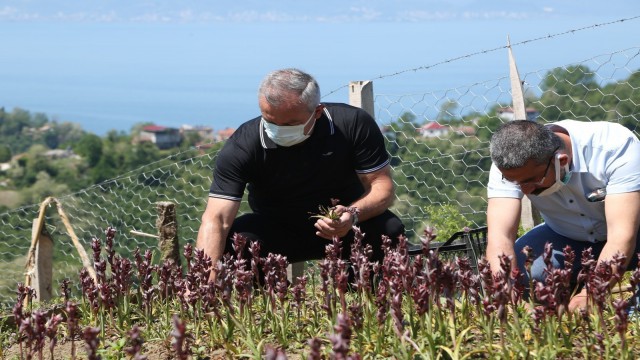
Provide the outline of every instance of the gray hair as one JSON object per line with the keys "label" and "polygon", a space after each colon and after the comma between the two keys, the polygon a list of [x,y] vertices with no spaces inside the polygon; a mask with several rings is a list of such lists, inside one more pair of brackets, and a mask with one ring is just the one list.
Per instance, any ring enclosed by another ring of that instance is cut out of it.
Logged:
{"label": "gray hair", "polygon": [[306,104],[309,110],[312,111],[320,104],[320,89],[316,80],[310,75],[300,70],[292,68],[277,70],[270,73],[265,77],[260,86],[258,94],[259,98],[263,96],[270,105],[278,106],[289,100],[287,96],[293,93],[298,96],[300,104]]}
{"label": "gray hair", "polygon": [[491,158],[494,164],[500,169],[509,169],[518,168],[524,166],[527,161],[532,160],[538,164],[542,164],[547,162],[557,148],[563,148],[564,146],[562,141],[552,130],[545,126],[529,120],[516,120],[501,125],[493,135],[490,142],[490,148]]}

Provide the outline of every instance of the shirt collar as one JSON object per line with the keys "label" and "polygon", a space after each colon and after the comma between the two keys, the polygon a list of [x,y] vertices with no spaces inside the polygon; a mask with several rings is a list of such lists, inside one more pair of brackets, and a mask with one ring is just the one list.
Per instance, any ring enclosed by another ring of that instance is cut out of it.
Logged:
{"label": "shirt collar", "polygon": [[[305,141],[308,141],[314,138],[330,136],[335,134],[335,129],[333,120],[326,106],[323,109],[324,115],[317,119],[311,137]],[[258,121],[259,127],[260,140],[261,144],[264,149],[274,149],[278,147],[267,135],[263,125],[263,121]]]}
{"label": "shirt collar", "polygon": [[569,137],[571,142],[572,152],[571,158],[570,169],[572,172],[579,173],[582,171],[587,171],[588,167],[585,160],[582,156],[576,156],[580,153],[579,144],[577,144],[577,139],[574,138],[571,133],[572,127],[568,120],[564,120],[554,123],[550,123],[544,126],[550,127],[548,126],[554,125],[559,127],[563,129]]}

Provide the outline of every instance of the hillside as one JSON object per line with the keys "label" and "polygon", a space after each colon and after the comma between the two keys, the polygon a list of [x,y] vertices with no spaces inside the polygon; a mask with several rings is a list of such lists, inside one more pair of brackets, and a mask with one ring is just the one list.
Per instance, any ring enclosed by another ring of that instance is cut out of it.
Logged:
{"label": "hillside", "polygon": [[203,141],[197,133],[181,136],[180,146],[161,150],[150,141],[140,141],[139,135],[143,126],[149,124],[135,124],[130,133],[112,131],[103,137],[84,131],[80,125],[75,123],[52,121],[44,113],[31,113],[27,110],[16,108],[9,112],[0,107],[0,198],[0,212],[25,205],[38,203],[48,196],[62,196],[102,182],[131,170],[158,160],[178,151],[186,150]]}

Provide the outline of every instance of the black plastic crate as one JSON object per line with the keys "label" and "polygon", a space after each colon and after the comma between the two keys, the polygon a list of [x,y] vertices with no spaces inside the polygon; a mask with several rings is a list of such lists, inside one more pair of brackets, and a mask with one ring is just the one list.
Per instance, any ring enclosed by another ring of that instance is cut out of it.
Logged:
{"label": "black plastic crate", "polygon": [[[487,227],[485,226],[465,231],[460,231],[453,234],[449,239],[444,242],[430,242],[430,249],[438,249],[439,256],[444,259],[465,256],[469,258],[471,266],[477,271],[477,262],[485,254],[487,242]],[[412,256],[422,255],[422,244],[413,244],[409,246],[408,254]]]}

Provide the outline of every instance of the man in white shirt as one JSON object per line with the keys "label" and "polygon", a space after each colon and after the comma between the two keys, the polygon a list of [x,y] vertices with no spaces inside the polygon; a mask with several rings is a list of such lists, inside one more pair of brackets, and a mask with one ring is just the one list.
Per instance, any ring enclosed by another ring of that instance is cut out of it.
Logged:
{"label": "man in white shirt", "polygon": [[[544,281],[544,264],[541,257],[546,242],[553,244],[554,267],[564,267],[562,249],[569,244],[576,254],[572,282],[576,283],[581,264],[581,251],[591,246],[597,261],[610,260],[617,252],[626,255],[626,267],[631,270],[637,266],[637,254],[640,250],[639,232],[640,224],[640,141],[632,132],[619,124],[607,122],[581,122],[573,120],[560,121],[545,126],[531,121],[522,120],[507,123],[501,126],[492,137],[490,148],[493,164],[490,172],[487,215],[488,235],[487,258],[494,272],[499,270],[499,255],[504,254],[513,256],[513,263],[527,276],[524,266],[525,255],[521,251],[527,245],[531,247],[536,257],[531,269],[533,279]],[[532,229],[516,240],[522,199],[525,194],[540,212],[544,222]],[[584,288],[571,299],[568,309],[573,310],[586,307],[586,292]]]}

